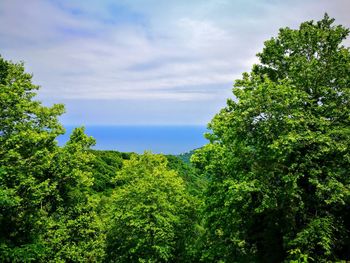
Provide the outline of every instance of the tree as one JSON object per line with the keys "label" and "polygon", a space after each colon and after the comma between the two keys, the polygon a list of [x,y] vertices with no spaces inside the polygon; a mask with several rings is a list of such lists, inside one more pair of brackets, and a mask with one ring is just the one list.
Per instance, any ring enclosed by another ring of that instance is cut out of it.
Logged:
{"label": "tree", "polygon": [[191,246],[190,241],[193,235],[196,219],[194,213],[195,209],[191,198],[185,191],[185,184],[175,171],[167,169],[167,162],[165,156],[146,153],[142,155],[132,155],[130,160],[125,160],[122,168],[115,178],[116,186],[115,192],[112,197],[111,226],[107,238],[107,256],[109,262],[182,262],[188,260],[185,250]]}
{"label": "tree", "polygon": [[121,169],[123,159],[128,159],[130,154],[129,153],[125,153],[114,151],[91,150],[94,156],[93,171],[94,183],[92,187],[96,192],[100,192],[104,195],[112,189],[115,187],[112,183],[112,178],[114,178],[117,171]]}
{"label": "tree", "polygon": [[244,73],[242,79],[236,81],[233,91],[236,99],[227,100],[227,106],[216,115],[209,125],[212,132],[206,136],[211,142],[192,157],[192,161],[211,178],[207,193],[205,208],[206,232],[206,242],[203,257],[206,261],[244,262],[248,261],[265,262],[279,262],[287,260],[322,262],[329,260],[350,259],[350,179],[349,175],[350,159],[350,53],[348,48],[342,46],[342,41],[349,35],[349,30],[341,26],[333,26],[334,20],[325,15],[323,19],[317,22],[311,21],[302,23],[299,29],[294,30],[289,28],[280,29],[278,36],[267,41],[262,52],[257,55],[260,60],[259,65],[254,65],[250,73]]}
{"label": "tree", "polygon": [[95,144],[95,140],[84,133],[84,128],[76,128],[73,131],[68,142],[62,147],[58,148],[51,162],[50,168],[47,172],[50,178],[51,183],[54,187],[47,198],[50,201],[46,203],[45,211],[47,211],[46,230],[43,234],[42,239],[43,244],[46,249],[46,253],[42,259],[43,262],[101,262],[104,257],[105,232],[103,223],[99,218],[96,210],[96,206],[99,200],[94,198],[91,187],[94,182],[92,172],[92,164],[95,158],[88,148]]}
{"label": "tree", "polygon": [[32,85],[32,76],[24,71],[24,64],[17,64],[7,61],[0,57],[0,103],[1,107],[0,116],[0,262],[55,262],[70,261],[79,262],[98,261],[104,254],[100,251],[103,247],[102,236],[96,223],[92,204],[89,200],[88,193],[92,180],[89,164],[93,155],[88,153],[88,148],[93,144],[93,139],[86,136],[82,128],[74,130],[68,143],[62,148],[57,146],[56,137],[65,131],[56,118],[64,112],[64,105],[55,105],[49,109],[33,99],[39,86]]}
{"label": "tree", "polygon": [[29,259],[40,253],[41,247],[36,245],[42,229],[42,202],[52,189],[44,171],[48,169],[56,145],[55,138],[64,132],[56,117],[63,113],[64,109],[62,105],[55,105],[51,108],[43,107],[40,102],[32,100],[38,87],[31,83],[32,76],[24,72],[23,64],[15,64],[0,58],[0,103],[1,107],[0,116],[0,251],[2,261],[21,261],[25,256]]}

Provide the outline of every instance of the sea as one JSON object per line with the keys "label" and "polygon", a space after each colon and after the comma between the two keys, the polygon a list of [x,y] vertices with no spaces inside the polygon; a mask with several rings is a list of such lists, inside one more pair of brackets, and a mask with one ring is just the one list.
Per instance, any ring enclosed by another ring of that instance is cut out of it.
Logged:
{"label": "sea", "polygon": [[[209,142],[204,137],[204,133],[208,132],[206,126],[194,125],[178,126],[180,125],[168,126],[127,126],[85,126],[85,133],[90,136],[94,137],[96,141],[96,145],[92,147],[93,149],[104,150],[114,150],[122,152],[129,152],[142,153],[146,151],[150,151],[154,153],[172,154],[175,155],[188,152],[201,147]],[[57,138],[59,145],[64,145],[72,131],[77,126],[65,125],[66,133]]]}

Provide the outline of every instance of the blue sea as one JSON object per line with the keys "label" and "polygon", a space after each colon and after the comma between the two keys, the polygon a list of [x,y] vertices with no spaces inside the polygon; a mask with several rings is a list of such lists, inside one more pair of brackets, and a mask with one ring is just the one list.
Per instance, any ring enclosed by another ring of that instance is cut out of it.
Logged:
{"label": "blue sea", "polygon": [[[92,149],[107,150],[115,150],[123,152],[131,152],[142,153],[145,151],[152,151],[153,153],[174,154],[184,153],[202,146],[206,144],[207,142],[203,135],[207,130],[205,126],[85,126],[85,131],[89,136],[93,136],[96,140],[96,144]],[[68,139],[71,132],[76,126],[65,126],[66,130],[66,134],[58,137],[58,141],[59,145],[63,145]]]}

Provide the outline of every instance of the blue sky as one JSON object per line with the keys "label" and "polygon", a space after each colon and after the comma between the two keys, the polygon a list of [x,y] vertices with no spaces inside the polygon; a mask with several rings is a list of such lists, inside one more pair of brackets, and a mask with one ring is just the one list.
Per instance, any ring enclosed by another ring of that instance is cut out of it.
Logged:
{"label": "blue sky", "polygon": [[241,73],[250,69],[253,63],[258,63],[254,55],[262,49],[264,41],[277,34],[279,28],[287,26],[295,28],[303,21],[321,18],[326,11],[336,22],[350,28],[350,0],[287,0],[283,1],[271,0],[205,0],[149,1],[133,0],[126,1],[96,0],[32,0],[28,1],[14,0],[0,0],[0,54],[7,59],[25,62],[26,69],[34,75],[34,82],[41,86],[38,98],[48,105],[55,103],[65,103],[68,112],[61,119],[64,124],[84,125],[141,124],[206,124],[220,108],[224,107],[227,98],[231,96],[233,81],[241,76]]}

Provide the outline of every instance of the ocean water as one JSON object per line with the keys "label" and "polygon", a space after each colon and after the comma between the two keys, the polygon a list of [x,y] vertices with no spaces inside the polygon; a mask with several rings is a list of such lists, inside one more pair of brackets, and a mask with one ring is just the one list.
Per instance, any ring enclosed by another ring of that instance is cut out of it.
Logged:
{"label": "ocean water", "polygon": [[[107,150],[115,150],[123,152],[131,152],[142,153],[145,151],[152,151],[153,153],[174,154],[184,153],[202,146],[206,144],[207,142],[203,135],[207,130],[205,126],[86,126],[85,131],[89,136],[93,136],[96,140],[96,144],[92,149]],[[66,134],[58,137],[58,141],[59,145],[63,145],[68,139],[71,132],[76,126],[65,126],[66,130]]]}

